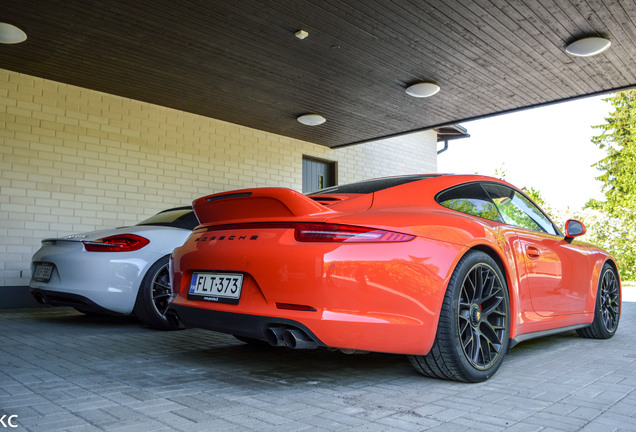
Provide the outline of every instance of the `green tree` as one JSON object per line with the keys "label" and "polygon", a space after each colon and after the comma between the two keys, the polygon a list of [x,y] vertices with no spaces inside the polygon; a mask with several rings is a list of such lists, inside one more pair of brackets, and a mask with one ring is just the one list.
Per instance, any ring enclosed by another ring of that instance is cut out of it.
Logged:
{"label": "green tree", "polygon": [[593,165],[602,173],[597,179],[603,183],[603,191],[606,197],[605,201],[590,200],[585,206],[589,209],[593,209],[602,213],[596,222],[600,225],[594,229],[591,241],[599,244],[615,256],[623,280],[636,280],[636,89],[617,93],[604,100],[611,103],[614,109],[605,120],[607,123],[594,127],[601,130],[601,134],[592,138],[592,142],[607,151],[607,156]]}
{"label": "green tree", "polygon": [[584,241],[594,244],[606,250],[612,254],[615,259],[620,274],[623,281],[636,281],[636,240],[635,236],[636,228],[636,218],[633,213],[629,213],[613,216],[610,213],[589,208],[581,212],[574,214],[568,214],[566,218],[572,218],[581,220],[587,228],[587,232],[581,239]]}
{"label": "green tree", "polygon": [[597,179],[603,183],[603,188],[606,198],[605,202],[591,201],[588,206],[613,214],[622,213],[627,209],[636,211],[636,89],[617,93],[604,100],[609,101],[615,110],[605,119],[607,123],[594,127],[601,130],[601,134],[592,138],[592,142],[606,150],[608,156],[593,165],[603,173]]}

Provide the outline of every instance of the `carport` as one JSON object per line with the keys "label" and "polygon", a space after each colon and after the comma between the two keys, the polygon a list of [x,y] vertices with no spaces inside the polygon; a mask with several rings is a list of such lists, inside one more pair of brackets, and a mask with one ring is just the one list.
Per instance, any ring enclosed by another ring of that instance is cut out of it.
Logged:
{"label": "carport", "polygon": [[[31,258],[42,238],[132,223],[165,208],[187,204],[201,195],[243,187],[280,186],[301,190],[310,164],[322,164],[336,184],[392,174],[436,171],[438,144],[470,133],[457,124],[465,121],[636,86],[636,3],[610,0],[576,2],[491,0],[468,2],[442,1],[377,2],[372,0],[190,2],[5,0],[0,5],[3,41],[0,51],[0,309],[31,305],[27,290]],[[443,428],[444,419],[458,419],[453,426],[471,429],[568,430],[633,429],[633,357],[626,342],[635,311],[628,303],[620,336],[592,353],[574,337],[554,337],[512,355],[501,380],[477,386],[475,398],[466,398],[463,386],[435,382],[424,390],[401,359],[390,357],[349,358],[263,352],[261,364],[241,346],[219,335],[200,332],[165,334],[138,328],[125,319],[109,322],[84,318],[67,309],[2,310],[4,354],[0,355],[4,382],[0,386],[0,416],[17,412],[28,430],[134,428],[152,418],[151,430],[205,429],[212,427],[282,430],[364,428],[375,430]],[[413,400],[424,391],[441,404],[431,413],[426,401],[397,407],[387,401],[406,388]],[[205,423],[215,392],[201,385],[227,390],[219,423]],[[179,377],[157,366],[171,354],[186,358],[188,372]],[[610,42],[609,48],[595,55],[572,55],[584,44]],[[296,408],[297,416],[283,420],[282,409],[267,399],[274,394]],[[76,349],[98,344],[111,356],[101,360],[91,350],[74,360]],[[227,357],[226,368],[211,378],[204,365]],[[552,365],[541,383],[530,383],[538,363]],[[231,421],[249,407],[255,408],[252,424]],[[288,362],[304,365],[284,370],[266,370],[269,364]],[[301,116],[310,114],[326,121],[314,126],[303,124]],[[140,356],[134,352],[141,340],[149,352]],[[589,361],[574,364],[570,349]],[[375,400],[362,391],[371,379]],[[538,411],[547,423],[528,422]],[[350,374],[334,375],[329,363]],[[109,370],[109,358],[117,358],[115,371]],[[458,411],[475,412],[472,422]],[[87,405],[71,406],[85,396]],[[57,342],[70,350],[58,353]],[[523,390],[509,390],[522,381]],[[410,95],[422,89],[424,98]]]}
{"label": "carport", "polygon": [[[636,85],[635,3],[614,1],[582,2],[535,1],[415,2],[334,1],[316,2],[219,1],[182,3],[169,1],[66,2],[11,0],[0,3],[0,21],[19,28],[2,29],[7,42],[0,45],[1,184],[0,267],[1,306],[18,304],[30,277],[30,259],[42,238],[134,223],[165,208],[187,204],[205,194],[244,187],[281,186],[302,190],[303,160],[318,161],[333,170],[332,180],[341,184],[366,178],[436,170],[437,134],[446,142],[449,126],[468,120],[630,87]],[[591,37],[606,39],[612,46],[596,56],[576,56],[566,52],[573,42]],[[327,121],[314,127],[301,124],[296,118],[306,114],[318,114]],[[425,91],[439,91],[429,97],[411,97],[404,90],[421,82]]]}

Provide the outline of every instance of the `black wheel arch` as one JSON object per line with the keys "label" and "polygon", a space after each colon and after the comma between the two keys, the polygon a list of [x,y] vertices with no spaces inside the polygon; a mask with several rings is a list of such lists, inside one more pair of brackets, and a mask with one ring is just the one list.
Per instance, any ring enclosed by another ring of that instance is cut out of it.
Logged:
{"label": "black wheel arch", "polygon": [[168,319],[164,312],[159,311],[156,304],[154,304],[153,291],[154,278],[162,271],[162,269],[169,265],[170,254],[166,254],[161,256],[152,263],[141,279],[133,310],[133,314],[144,324],[152,328],[160,330],[174,330],[183,328],[179,322]]}
{"label": "black wheel arch", "polygon": [[504,261],[497,251],[489,245],[481,244],[472,247],[465,252],[464,255],[474,250],[480,251],[490,256],[495,262],[498,266],[505,278],[508,291],[509,299],[512,308],[512,303],[513,299],[511,290],[512,282],[511,278],[511,274],[508,267],[504,263]]}
{"label": "black wheel arch", "polygon": [[[167,257],[169,258],[171,254],[172,253],[167,253],[169,254],[162,255],[158,258],[151,262],[149,262],[149,264],[146,270],[143,275],[140,276],[139,280],[139,284],[137,288],[137,293],[135,303],[135,307],[137,304],[137,300],[139,297],[141,291],[141,287],[144,281],[149,274],[150,271],[155,264],[161,260]],[[134,314],[134,309],[133,312]]]}
{"label": "black wheel arch", "polygon": [[[445,296],[438,324],[435,341],[431,349],[427,354],[419,355],[410,355],[409,360],[418,372],[429,377],[468,382],[479,382],[487,379],[494,374],[501,364],[503,357],[508,351],[510,340],[510,327],[513,319],[510,298],[510,273],[504,264],[502,259],[494,248],[482,245],[478,245],[467,249],[457,257],[457,262],[453,267],[449,285],[445,292]],[[500,280],[507,298],[507,320],[508,334],[499,340],[503,342],[496,360],[488,359],[496,362],[482,370],[473,364],[474,370],[466,365],[472,361],[450,338],[455,338],[454,333],[461,328],[453,325],[453,321],[459,316],[454,313],[449,314],[450,309],[454,310],[457,306],[456,302],[463,285],[462,280],[466,279],[473,269],[483,263],[494,272],[500,273],[496,277]]]}
{"label": "black wheel arch", "polygon": [[620,273],[619,273],[617,265],[613,259],[614,258],[609,257],[604,261],[603,266],[600,267],[602,268],[605,264],[609,264],[613,269],[619,277],[619,282],[620,280]]}
{"label": "black wheel arch", "polygon": [[[607,263],[614,271],[618,278],[619,288],[619,292],[621,303],[622,301],[622,283],[616,262],[614,260],[610,255],[599,265],[600,270],[599,271],[599,279],[602,275],[603,269]],[[599,280],[592,281],[594,290],[593,291],[594,296],[593,298],[595,306],[596,303],[596,298],[598,294],[597,288]],[[621,310],[622,313],[622,307]]]}
{"label": "black wheel arch", "polygon": [[[622,301],[622,282],[618,268],[616,263],[613,258],[609,257],[605,260],[605,261],[601,267],[602,269],[605,264],[609,264],[613,269],[618,277],[619,289],[621,303]],[[621,307],[621,311],[622,313],[622,309]]]}
{"label": "black wheel arch", "polygon": [[[516,327],[516,324],[512,323],[513,317],[517,317],[518,306],[517,292],[512,288],[517,286],[517,283],[512,281],[512,275],[508,266],[504,264],[504,261],[496,249],[489,245],[484,244],[480,244],[472,247],[465,252],[463,256],[467,254],[471,251],[480,251],[490,256],[495,262],[504,276],[508,293],[508,297],[510,312],[510,318],[511,322],[509,324],[511,330]],[[512,337],[512,330],[509,335]]]}

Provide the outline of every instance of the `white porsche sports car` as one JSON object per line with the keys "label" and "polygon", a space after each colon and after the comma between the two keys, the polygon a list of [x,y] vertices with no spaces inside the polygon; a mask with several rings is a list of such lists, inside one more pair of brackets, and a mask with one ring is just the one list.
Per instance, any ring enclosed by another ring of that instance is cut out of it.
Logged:
{"label": "white porsche sports car", "polygon": [[32,257],[30,289],[37,302],[57,306],[71,306],[83,313],[99,313],[134,314],[145,324],[158,329],[168,329],[175,328],[165,318],[164,313],[172,292],[169,280],[168,263],[169,257],[174,248],[181,245],[199,223],[191,207],[180,207],[163,211],[141,222],[135,226],[96,231],[43,240],[41,248]]}

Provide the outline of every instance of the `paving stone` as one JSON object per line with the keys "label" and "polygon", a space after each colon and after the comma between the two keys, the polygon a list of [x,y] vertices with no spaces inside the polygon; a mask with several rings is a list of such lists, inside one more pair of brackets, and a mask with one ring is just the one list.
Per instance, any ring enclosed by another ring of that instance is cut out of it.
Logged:
{"label": "paving stone", "polygon": [[540,412],[525,419],[524,422],[540,425],[562,431],[577,431],[588,424],[590,423],[584,419],[580,419],[571,417],[563,416],[546,412]]}
{"label": "paving stone", "polygon": [[95,425],[99,425],[102,427],[106,427],[114,423],[118,422],[119,419],[110,414],[106,411],[101,409],[93,409],[91,410],[85,410],[81,412],[75,413],[75,415],[83,419],[88,423]]}
{"label": "paving stone", "polygon": [[451,420],[464,416],[466,413],[466,411],[461,409],[456,408],[452,408],[438,407],[442,409],[427,416],[441,422],[445,422]]}
{"label": "paving stone", "polygon": [[636,417],[632,416],[626,416],[613,413],[605,413],[595,418],[594,424],[604,425],[608,429],[614,428],[619,429],[625,431],[636,431]]}
{"label": "paving stone", "polygon": [[[432,428],[423,429],[427,431],[438,432],[477,432],[478,430],[468,426],[455,424],[456,423],[446,422],[448,423],[443,423]],[[492,430],[495,431],[494,427]]]}
{"label": "paving stone", "polygon": [[631,338],[636,330],[636,303],[625,303],[618,333],[610,340],[599,341],[580,338],[574,332],[525,342],[512,349],[498,373],[486,383],[468,384],[428,379],[417,374],[403,356],[375,354],[349,356],[325,350],[254,349],[228,335],[197,329],[174,332],[151,331],[130,318],[90,318],[67,308],[44,308],[0,311],[0,342],[4,342],[0,357],[0,415],[18,415],[19,430],[56,432],[67,431],[251,431],[275,432],[309,431],[467,431],[558,432],[569,431],[636,432],[636,345]]}
{"label": "paving stone", "polygon": [[412,431],[417,427],[413,423],[404,419],[393,416],[389,416],[377,420],[376,423],[384,425],[396,430]]}
{"label": "paving stone", "polygon": [[538,432],[544,430],[543,426],[535,425],[523,422],[519,422],[511,425],[505,428],[506,432]]}

